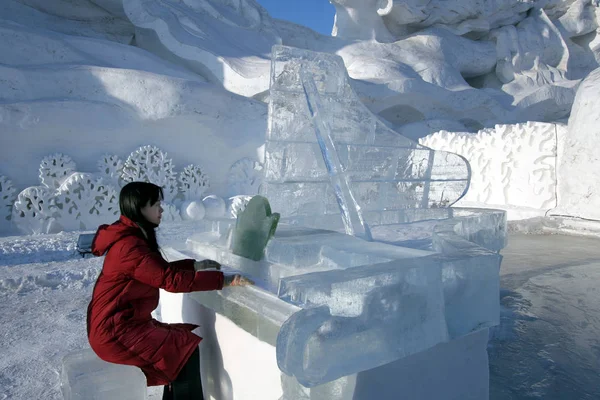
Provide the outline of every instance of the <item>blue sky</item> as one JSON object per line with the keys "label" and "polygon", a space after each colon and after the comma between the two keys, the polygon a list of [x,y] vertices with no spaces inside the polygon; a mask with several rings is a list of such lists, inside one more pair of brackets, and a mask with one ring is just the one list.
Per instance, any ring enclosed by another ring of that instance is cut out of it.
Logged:
{"label": "blue sky", "polygon": [[331,34],[335,12],[334,6],[330,4],[328,0],[257,0],[269,13],[274,18],[287,20],[302,25],[306,26],[320,33],[328,35]]}

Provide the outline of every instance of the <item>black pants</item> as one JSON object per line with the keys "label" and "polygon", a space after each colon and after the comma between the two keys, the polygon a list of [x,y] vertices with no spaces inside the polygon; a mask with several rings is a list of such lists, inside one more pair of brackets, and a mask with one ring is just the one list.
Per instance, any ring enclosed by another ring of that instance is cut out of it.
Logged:
{"label": "black pants", "polygon": [[175,380],[171,384],[164,387],[163,400],[204,400],[202,390],[200,367],[199,360],[200,362],[199,349],[197,348],[184,366]]}

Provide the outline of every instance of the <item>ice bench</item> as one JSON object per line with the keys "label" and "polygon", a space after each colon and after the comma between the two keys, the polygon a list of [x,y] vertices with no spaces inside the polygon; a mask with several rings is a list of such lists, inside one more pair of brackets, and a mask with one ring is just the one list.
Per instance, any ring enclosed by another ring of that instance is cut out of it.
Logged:
{"label": "ice bench", "polygon": [[145,376],[139,368],[109,363],[102,360],[90,349],[84,349],[70,353],[63,358],[61,376],[61,390],[65,400],[147,400],[147,384]]}

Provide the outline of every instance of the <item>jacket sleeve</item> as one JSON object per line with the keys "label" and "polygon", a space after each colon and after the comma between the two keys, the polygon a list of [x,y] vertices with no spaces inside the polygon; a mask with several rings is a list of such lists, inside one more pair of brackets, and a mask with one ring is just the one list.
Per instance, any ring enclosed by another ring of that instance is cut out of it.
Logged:
{"label": "jacket sleeve", "polygon": [[184,293],[196,291],[201,291],[218,290],[222,289],[224,280],[222,271],[202,271],[194,272],[192,263],[192,270],[180,269],[175,267],[168,262],[158,253],[151,251],[145,243],[139,242],[130,249],[128,253],[127,258],[133,261],[133,271],[131,271],[132,278],[150,286],[156,288],[160,288],[172,293]]}
{"label": "jacket sleeve", "polygon": [[169,262],[170,266],[176,269],[182,270],[195,271],[194,266],[194,264],[195,260],[191,259],[183,259],[181,260],[180,260]]}

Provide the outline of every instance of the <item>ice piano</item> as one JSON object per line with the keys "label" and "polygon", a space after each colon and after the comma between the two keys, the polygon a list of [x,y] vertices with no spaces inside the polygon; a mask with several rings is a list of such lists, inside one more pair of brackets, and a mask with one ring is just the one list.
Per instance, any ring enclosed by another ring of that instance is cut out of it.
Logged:
{"label": "ice piano", "polygon": [[189,257],[214,259],[256,279],[258,286],[161,297],[162,319],[169,321],[185,320],[202,324],[202,365],[207,398],[219,399],[323,399],[488,399],[489,378],[487,352],[488,328],[499,324],[499,270],[506,237],[506,219],[503,211],[449,207],[467,192],[470,176],[469,163],[460,156],[423,147],[393,131],[366,108],[352,90],[341,57],[275,45],[273,51],[264,176],[261,193],[282,216],[275,235],[266,247],[264,260],[257,262],[232,254],[226,241],[237,221],[228,219],[198,221],[198,233],[188,239],[184,249],[166,251],[169,259]]}

